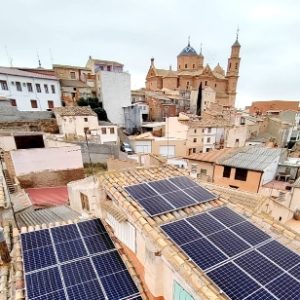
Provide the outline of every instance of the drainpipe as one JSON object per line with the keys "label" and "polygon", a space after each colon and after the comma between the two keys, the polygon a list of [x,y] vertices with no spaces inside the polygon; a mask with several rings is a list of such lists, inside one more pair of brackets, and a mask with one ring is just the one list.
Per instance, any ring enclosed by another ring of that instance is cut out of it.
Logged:
{"label": "drainpipe", "polygon": [[4,230],[1,226],[0,229],[0,255],[1,259],[5,265],[11,262],[11,258],[9,252],[4,236]]}

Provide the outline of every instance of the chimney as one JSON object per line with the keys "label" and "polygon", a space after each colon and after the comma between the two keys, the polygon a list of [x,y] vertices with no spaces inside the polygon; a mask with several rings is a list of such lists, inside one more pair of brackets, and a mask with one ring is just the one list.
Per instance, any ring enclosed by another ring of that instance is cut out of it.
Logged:
{"label": "chimney", "polygon": [[0,229],[0,255],[1,259],[5,265],[11,262],[11,258],[9,252],[4,236],[4,230],[1,226]]}
{"label": "chimney", "polygon": [[154,58],[152,56],[151,61],[151,66],[154,66]]}

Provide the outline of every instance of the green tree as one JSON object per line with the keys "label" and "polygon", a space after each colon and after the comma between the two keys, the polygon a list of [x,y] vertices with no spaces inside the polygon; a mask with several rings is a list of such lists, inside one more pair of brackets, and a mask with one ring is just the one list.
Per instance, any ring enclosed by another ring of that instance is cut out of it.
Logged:
{"label": "green tree", "polygon": [[98,118],[98,120],[103,121],[108,121],[106,111],[103,109],[102,104],[98,99],[97,97],[92,98],[91,96],[90,98],[84,99],[85,98],[80,98],[77,103],[79,107],[80,106],[90,106],[93,111],[97,114]]}

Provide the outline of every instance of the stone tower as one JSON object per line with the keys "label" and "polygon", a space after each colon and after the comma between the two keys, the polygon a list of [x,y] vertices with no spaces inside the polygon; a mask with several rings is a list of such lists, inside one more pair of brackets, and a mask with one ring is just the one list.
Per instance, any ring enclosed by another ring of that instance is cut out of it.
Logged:
{"label": "stone tower", "polygon": [[236,39],[236,40],[232,46],[231,49],[231,54],[229,60],[228,58],[228,63],[226,77],[228,80],[227,86],[228,96],[229,94],[228,106],[232,106],[233,107],[235,106],[236,94],[237,84],[239,76],[240,61],[241,59],[239,56],[241,46],[238,40],[238,33]]}

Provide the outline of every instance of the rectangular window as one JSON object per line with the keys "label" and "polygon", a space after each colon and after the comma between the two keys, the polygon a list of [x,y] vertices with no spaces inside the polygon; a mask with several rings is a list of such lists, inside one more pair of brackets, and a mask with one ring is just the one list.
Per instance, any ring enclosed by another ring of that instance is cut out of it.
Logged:
{"label": "rectangular window", "polygon": [[207,169],[200,169],[200,174],[203,175],[207,175]]}
{"label": "rectangular window", "polygon": [[86,116],[84,119],[84,122],[88,122],[88,118]]}
{"label": "rectangular window", "polygon": [[111,66],[107,66],[107,71],[111,71]]}
{"label": "rectangular window", "polygon": [[206,80],[205,82],[205,86],[207,86],[208,82]]}
{"label": "rectangular window", "polygon": [[101,128],[101,131],[104,136],[106,133],[106,128]]}
{"label": "rectangular window", "polygon": [[247,177],[248,170],[246,169],[236,168],[235,179],[237,180],[246,181]]}
{"label": "rectangular window", "polygon": [[10,99],[10,102],[12,106],[17,106],[16,100],[14,99]]}
{"label": "rectangular window", "polygon": [[30,100],[31,104],[32,109],[33,108],[37,108],[38,106],[37,105],[37,101],[35,100]]}
{"label": "rectangular window", "polygon": [[197,138],[194,138],[193,141],[195,144],[197,142]]}
{"label": "rectangular window", "polygon": [[21,83],[20,82],[16,82],[16,87],[17,91],[22,91]]}
{"label": "rectangular window", "polygon": [[225,166],[224,165],[223,173],[223,177],[230,178],[231,171],[231,167]]}
{"label": "rectangular window", "polygon": [[33,88],[31,83],[27,83],[27,86],[28,92],[33,92]]}
{"label": "rectangular window", "polygon": [[40,84],[36,84],[36,89],[37,93],[41,93],[41,85]]}
{"label": "rectangular window", "polygon": [[47,93],[48,95],[49,91],[48,86],[47,84],[44,84],[44,89],[46,94]]}
{"label": "rectangular window", "polygon": [[193,153],[196,153],[196,148],[193,148]]}
{"label": "rectangular window", "polygon": [[54,95],[55,93],[55,85],[51,85],[51,90]]}
{"label": "rectangular window", "polygon": [[80,196],[82,209],[84,211],[89,211],[90,209],[89,203],[88,196],[80,192]]}
{"label": "rectangular window", "polygon": [[75,72],[70,72],[70,78],[72,79],[76,79],[76,75]]}
{"label": "rectangular window", "polygon": [[206,132],[205,131],[205,129],[202,129],[202,133]]}
{"label": "rectangular window", "polygon": [[54,108],[54,101],[50,100],[48,102],[48,108]]}
{"label": "rectangular window", "polygon": [[197,133],[197,129],[194,129],[194,133]]}
{"label": "rectangular window", "polygon": [[208,133],[211,133],[211,128],[208,128]]}
{"label": "rectangular window", "polygon": [[211,139],[209,136],[207,139],[207,143],[210,143]]}
{"label": "rectangular window", "polygon": [[114,134],[115,133],[114,128],[110,128],[110,134]]}
{"label": "rectangular window", "polygon": [[2,80],[0,81],[1,89],[4,90],[8,90],[8,86],[6,81]]}

